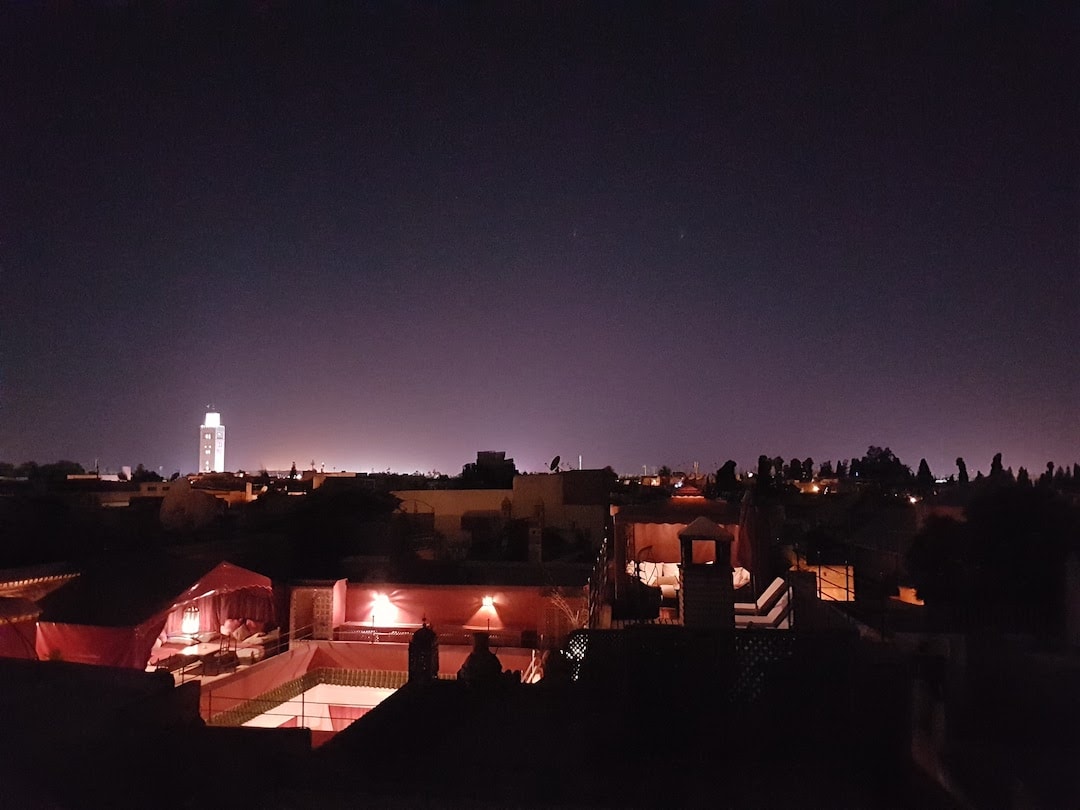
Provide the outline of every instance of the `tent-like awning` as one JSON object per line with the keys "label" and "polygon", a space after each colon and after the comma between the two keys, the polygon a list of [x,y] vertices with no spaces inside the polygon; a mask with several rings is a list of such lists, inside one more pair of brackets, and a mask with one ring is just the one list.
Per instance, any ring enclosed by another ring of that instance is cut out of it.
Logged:
{"label": "tent-like awning", "polygon": [[178,596],[173,603],[173,608],[194,600],[216,594],[221,594],[251,588],[259,588],[269,592],[273,589],[270,578],[227,562],[221,562]]}
{"label": "tent-like awning", "polygon": [[41,610],[32,600],[21,597],[0,597],[0,657],[36,659],[34,643],[35,637],[35,622]]}
{"label": "tent-like awning", "polygon": [[40,615],[41,611],[37,604],[30,600],[22,597],[0,597],[0,622],[9,623],[34,620]]}
{"label": "tent-like awning", "polygon": [[143,560],[141,566],[128,564],[86,573],[45,600],[42,618],[37,624],[36,647],[38,657],[93,664],[141,668],[145,666],[155,641],[171,613],[187,604],[219,595],[229,603],[214,615],[239,610],[247,617],[262,618],[273,617],[272,584],[267,577],[227,562],[220,563],[209,570],[195,563],[159,559],[152,561]]}

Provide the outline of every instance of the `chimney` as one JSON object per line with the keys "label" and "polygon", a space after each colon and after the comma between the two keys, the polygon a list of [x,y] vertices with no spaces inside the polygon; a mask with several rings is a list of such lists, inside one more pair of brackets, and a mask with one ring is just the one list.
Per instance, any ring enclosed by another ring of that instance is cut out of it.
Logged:
{"label": "chimney", "polygon": [[679,533],[681,557],[680,615],[684,626],[734,631],[734,594],[730,556],[733,537],[727,530],[705,517],[699,517]]}

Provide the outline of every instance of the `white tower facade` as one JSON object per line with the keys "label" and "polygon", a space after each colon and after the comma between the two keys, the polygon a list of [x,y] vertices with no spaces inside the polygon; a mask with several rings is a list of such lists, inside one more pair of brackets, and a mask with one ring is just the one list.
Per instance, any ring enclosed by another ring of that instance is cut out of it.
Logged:
{"label": "white tower facade", "polygon": [[224,472],[225,428],[221,423],[220,414],[216,412],[207,412],[203,423],[200,427],[199,456],[198,471],[202,473],[211,472]]}

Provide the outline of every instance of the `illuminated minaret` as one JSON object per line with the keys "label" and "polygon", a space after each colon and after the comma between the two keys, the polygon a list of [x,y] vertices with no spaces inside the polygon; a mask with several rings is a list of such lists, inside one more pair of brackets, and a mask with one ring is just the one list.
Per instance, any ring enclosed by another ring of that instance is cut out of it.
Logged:
{"label": "illuminated minaret", "polygon": [[199,456],[198,470],[202,473],[211,472],[224,472],[225,427],[221,424],[219,412],[210,411],[206,413],[204,422],[200,427]]}

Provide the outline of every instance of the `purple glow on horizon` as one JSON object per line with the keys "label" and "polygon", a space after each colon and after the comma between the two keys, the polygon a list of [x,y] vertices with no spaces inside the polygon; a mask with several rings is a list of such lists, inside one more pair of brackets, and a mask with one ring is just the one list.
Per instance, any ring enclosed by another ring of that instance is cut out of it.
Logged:
{"label": "purple glow on horizon", "polygon": [[1075,166],[1076,123],[1061,112],[1074,96],[1071,41],[1053,13],[1037,9],[983,16],[978,9],[883,14],[752,6],[631,15],[617,7],[495,8],[475,17],[453,7],[348,8],[289,18],[195,7],[160,13],[153,28],[131,9],[84,9],[74,26],[42,8],[11,15],[9,93],[0,103],[0,146],[13,158],[1,184],[4,359],[0,384],[0,461],[72,461],[192,471],[197,427],[208,402],[215,402],[228,429],[226,465],[235,470],[309,468],[457,473],[482,450],[505,450],[523,471],[544,472],[553,456],[629,474],[661,465],[712,472],[729,458],[751,470],[759,454],[838,461],[887,445],[913,470],[923,456],[937,475],[953,474],[957,455],[984,473],[997,451],[1013,469],[1080,460],[1075,336],[1080,297],[1077,194],[1060,167]]}

